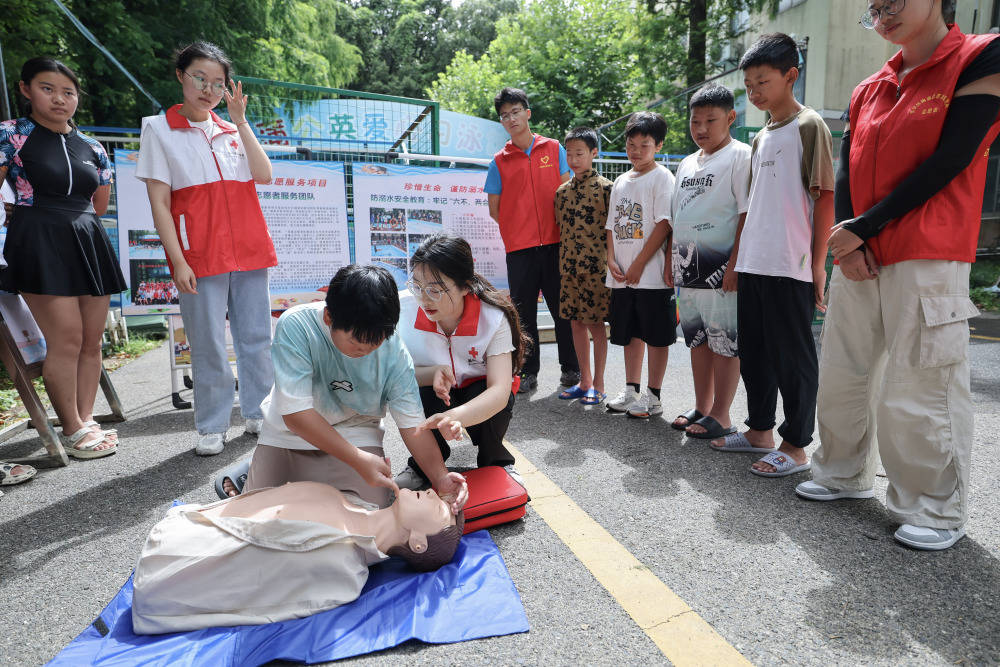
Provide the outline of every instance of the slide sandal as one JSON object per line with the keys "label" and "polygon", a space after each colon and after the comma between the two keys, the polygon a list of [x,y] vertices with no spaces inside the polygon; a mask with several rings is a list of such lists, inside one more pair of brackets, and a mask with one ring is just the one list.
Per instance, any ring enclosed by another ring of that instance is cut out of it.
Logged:
{"label": "slide sandal", "polygon": [[215,489],[220,499],[226,499],[230,497],[225,492],[223,484],[225,479],[229,478],[240,494],[242,492],[248,476],[250,461],[250,457],[236,462],[221,471],[215,480]]}
{"label": "slide sandal", "polygon": [[685,432],[688,437],[696,439],[706,439],[711,440],[724,437],[736,432],[736,428],[732,426],[728,428],[722,427],[717,420],[710,416],[706,415],[692,423],[688,427],[696,424],[706,429],[704,433],[693,433],[685,429]]}
{"label": "slide sandal", "polygon": [[[671,426],[674,430],[685,431],[688,426],[698,420],[705,416],[695,408],[690,410],[677,416]],[[682,418],[687,420],[687,424],[679,425],[673,423]]]}

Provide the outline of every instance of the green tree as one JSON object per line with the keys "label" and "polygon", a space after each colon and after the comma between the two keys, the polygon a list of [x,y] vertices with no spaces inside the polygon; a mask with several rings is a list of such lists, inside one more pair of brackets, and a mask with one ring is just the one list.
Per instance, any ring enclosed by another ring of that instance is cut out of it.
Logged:
{"label": "green tree", "polygon": [[635,107],[639,100],[642,74],[636,67],[641,46],[632,3],[628,0],[534,0],[516,15],[502,18],[497,26],[497,37],[480,58],[473,58],[468,52],[460,51],[448,67],[428,89],[427,94],[447,108],[484,117],[495,117],[492,100],[499,88],[506,85],[525,89],[531,101],[533,127],[550,136],[561,137],[570,127],[581,124],[599,125]]}

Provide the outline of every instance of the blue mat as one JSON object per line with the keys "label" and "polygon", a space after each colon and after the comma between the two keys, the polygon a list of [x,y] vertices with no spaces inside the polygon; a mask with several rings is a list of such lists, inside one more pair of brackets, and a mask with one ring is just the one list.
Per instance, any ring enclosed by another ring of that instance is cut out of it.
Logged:
{"label": "blue mat", "polygon": [[452,563],[434,572],[417,574],[396,558],[374,566],[361,596],[355,602],[308,617],[266,625],[213,628],[165,635],[134,635],[131,617],[132,583],[131,577],[95,621],[48,664],[69,666],[92,665],[210,665],[255,666],[279,659],[309,663],[329,661],[386,649],[415,638],[428,643],[446,643],[528,631],[528,622],[520,599],[494,541],[485,530],[464,536]]}

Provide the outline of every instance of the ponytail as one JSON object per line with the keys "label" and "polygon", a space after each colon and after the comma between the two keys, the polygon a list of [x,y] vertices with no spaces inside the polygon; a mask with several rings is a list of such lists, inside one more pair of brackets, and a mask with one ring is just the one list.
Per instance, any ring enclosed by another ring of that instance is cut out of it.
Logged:
{"label": "ponytail", "polygon": [[521,328],[518,313],[509,296],[504,294],[495,288],[489,281],[476,272],[468,285],[469,290],[483,302],[498,308],[502,310],[510,328],[512,341],[515,349],[512,354],[512,366],[515,374],[519,371],[532,345],[532,341]]}
{"label": "ponytail", "polygon": [[[67,66],[61,62],[52,58],[44,57],[36,57],[30,59],[23,64],[20,75],[20,81],[29,86],[34,78],[39,74],[45,72],[57,73],[66,76],[73,84],[79,97],[81,93],[79,81],[75,73]],[[22,110],[22,117],[29,117],[32,111],[30,102],[21,95],[18,99]],[[67,122],[73,129],[77,127],[71,117]]]}

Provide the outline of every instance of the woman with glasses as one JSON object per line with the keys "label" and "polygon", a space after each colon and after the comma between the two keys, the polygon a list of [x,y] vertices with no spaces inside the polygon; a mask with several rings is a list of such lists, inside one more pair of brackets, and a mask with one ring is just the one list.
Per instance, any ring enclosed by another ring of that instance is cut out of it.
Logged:
{"label": "woman with glasses", "polygon": [[[246,118],[247,96],[230,78],[230,61],[216,45],[196,41],[177,52],[175,75],[182,88],[183,102],[170,108],[164,115],[143,118],[137,176],[145,181],[153,217],[179,297],[179,305],[192,355],[195,424],[200,437],[195,453],[203,456],[221,453],[232,410],[234,383],[227,356],[225,336],[227,313],[237,360],[241,411],[249,433],[259,433],[262,421],[261,403],[274,383],[269,349],[271,340],[268,270],[278,262],[253,184],[271,182],[271,165]],[[231,122],[224,121],[212,111],[225,98]]]}
{"label": "woman with glasses", "polygon": [[968,356],[968,318],[978,313],[968,296],[970,264],[975,260],[989,147],[1000,131],[1000,42],[997,35],[965,35],[950,21],[955,3],[938,0],[876,0],[866,5],[859,23],[901,48],[881,70],[858,85],[851,100],[835,194],[837,224],[828,242],[840,269],[833,272],[820,363],[818,410],[821,446],[813,458],[813,480],[797,486],[799,496],[816,500],[872,497],[878,451],[889,479],[886,504],[893,519],[902,525],[894,535],[899,542],[921,550],[947,549],[963,536],[968,512],[968,482],[973,423]]}
{"label": "woman with glasses", "polygon": [[[398,331],[413,359],[424,411],[428,418],[419,428],[432,430],[445,462],[451,453],[446,441],[459,439],[464,426],[477,450],[477,465],[513,466],[514,458],[502,443],[512,414],[517,387],[514,377],[524,359],[529,339],[521,330],[517,311],[512,302],[475,271],[471,248],[466,239],[441,233],[425,240],[411,257],[412,275],[407,284],[408,292],[400,296],[401,310]],[[419,489],[428,485],[427,477],[411,456],[407,468],[395,478],[399,488]]]}

